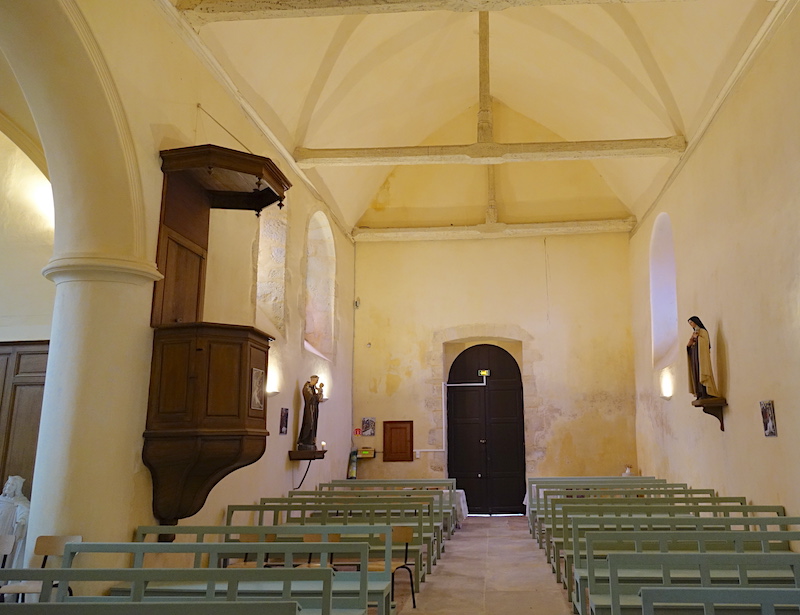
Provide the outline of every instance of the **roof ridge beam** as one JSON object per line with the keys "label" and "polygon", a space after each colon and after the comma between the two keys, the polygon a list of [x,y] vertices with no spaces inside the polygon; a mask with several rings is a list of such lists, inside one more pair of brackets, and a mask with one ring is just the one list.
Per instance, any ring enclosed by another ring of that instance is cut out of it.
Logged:
{"label": "roof ridge beam", "polygon": [[550,222],[523,224],[511,224],[497,223],[468,226],[427,227],[415,228],[354,228],[353,235],[356,243],[366,243],[396,241],[426,241],[492,239],[565,235],[617,233],[630,233],[636,223],[636,218],[632,216],[624,219],[614,219],[562,222]]}
{"label": "roof ridge beam", "polygon": [[584,160],[630,157],[680,157],[686,148],[686,140],[682,135],[665,138],[561,142],[513,143],[475,143],[463,145],[417,146],[398,147],[322,149],[296,148],[294,156],[300,168],[327,166],[382,166],[452,164],[469,164],[480,165],[522,162]]}
{"label": "roof ridge beam", "polygon": [[430,11],[473,12],[484,11],[497,11],[515,7],[529,7],[615,4],[635,4],[649,2],[676,2],[693,0],[179,0],[176,7],[185,14],[196,29],[209,22],[304,17]]}

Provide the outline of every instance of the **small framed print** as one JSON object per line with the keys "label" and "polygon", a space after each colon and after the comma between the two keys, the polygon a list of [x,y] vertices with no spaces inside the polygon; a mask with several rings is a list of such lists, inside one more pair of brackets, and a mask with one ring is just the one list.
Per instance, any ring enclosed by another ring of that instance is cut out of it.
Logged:
{"label": "small framed print", "polygon": [[361,436],[376,436],[376,419],[373,417],[363,417],[362,419]]}
{"label": "small framed print", "polygon": [[768,437],[777,437],[777,431],[774,404],[773,400],[759,401],[761,413],[764,432],[764,435]]}
{"label": "small framed print", "polygon": [[258,368],[252,368],[251,387],[251,409],[264,410],[265,386],[265,371]]}
{"label": "small framed print", "polygon": [[288,420],[289,408],[281,408],[279,430],[279,435],[288,435]]}

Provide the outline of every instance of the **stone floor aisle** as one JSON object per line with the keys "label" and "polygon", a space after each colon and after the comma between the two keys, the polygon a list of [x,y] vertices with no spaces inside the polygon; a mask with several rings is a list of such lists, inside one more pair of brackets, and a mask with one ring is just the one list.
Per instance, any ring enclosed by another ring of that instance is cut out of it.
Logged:
{"label": "stone floor aisle", "polygon": [[452,540],[446,542],[446,553],[426,582],[417,598],[417,610],[413,609],[407,582],[401,570],[397,578],[397,615],[492,615],[496,613],[527,613],[535,615],[571,615],[572,611],[565,592],[555,579],[541,551],[529,534],[525,517],[469,517]]}

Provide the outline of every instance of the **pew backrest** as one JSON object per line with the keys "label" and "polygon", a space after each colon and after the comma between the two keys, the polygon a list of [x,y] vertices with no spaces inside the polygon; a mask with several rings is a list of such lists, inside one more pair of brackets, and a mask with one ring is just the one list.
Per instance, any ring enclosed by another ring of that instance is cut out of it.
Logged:
{"label": "pew backrest", "polygon": [[800,610],[800,589],[790,588],[764,588],[704,587],[700,588],[678,587],[643,587],[640,592],[643,615],[657,615],[660,611],[659,607],[671,609],[670,612],[674,612],[675,607],[684,607],[688,605],[697,605],[703,608],[704,615],[714,615],[718,607],[736,608],[738,612],[749,612],[746,607],[755,607],[755,611],[761,615],[776,615],[776,606],[785,607],[796,607],[794,611]]}

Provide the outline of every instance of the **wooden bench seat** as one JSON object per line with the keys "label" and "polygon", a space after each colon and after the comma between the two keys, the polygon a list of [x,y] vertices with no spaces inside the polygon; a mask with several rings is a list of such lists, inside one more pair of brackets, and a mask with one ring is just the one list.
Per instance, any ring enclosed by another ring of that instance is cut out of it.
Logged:
{"label": "wooden bench seat", "polygon": [[[216,582],[213,574],[206,583],[203,571],[214,570],[251,572],[255,575],[238,583],[237,591],[251,598],[286,598],[287,587],[292,590],[291,598],[301,604],[304,613],[309,609],[319,609],[324,595],[330,594],[335,613],[367,610],[369,582],[369,545],[365,543],[297,543],[279,542],[246,544],[246,551],[254,556],[255,568],[221,568],[222,560],[230,556],[232,543],[157,543],[137,542],[132,543],[70,543],[65,548],[63,560],[66,570],[78,570],[70,568],[78,554],[108,554],[132,556],[132,568],[120,570],[153,570],[145,567],[145,556],[152,558],[184,554],[193,561],[194,569],[170,568],[181,572],[163,580],[151,579],[145,586],[118,586],[111,591],[113,596],[135,595],[137,591],[149,599],[194,598],[224,596],[227,590],[222,581]],[[309,570],[332,570],[325,565],[337,554],[355,554],[359,561],[359,570],[355,572],[338,572],[329,580],[316,580],[312,577],[293,577],[282,573],[304,570],[293,565],[305,563],[309,553],[320,555],[321,567]],[[264,568],[263,564],[268,554],[276,554],[283,558],[284,568]],[[183,578],[189,574],[186,570],[195,571],[203,581],[198,583],[193,577]],[[198,567],[205,558],[208,568]]]}
{"label": "wooden bench seat", "polygon": [[607,556],[612,553],[680,553],[684,552],[709,553],[773,553],[790,551],[790,541],[800,540],[800,531],[779,531],[771,532],[720,530],[706,531],[701,529],[686,531],[642,531],[588,532],[585,536],[585,554],[586,570],[575,570],[576,590],[573,599],[579,613],[584,614],[588,613],[585,587],[607,581],[609,573],[606,563]]}
{"label": "wooden bench seat", "polygon": [[357,501],[353,502],[327,503],[319,500],[309,501],[301,499],[293,501],[289,498],[276,498],[274,502],[266,504],[238,505],[228,505],[225,524],[233,525],[234,520],[242,520],[237,526],[248,522],[257,525],[334,525],[338,526],[355,525],[402,525],[414,528],[413,544],[408,547],[414,563],[413,572],[415,591],[420,591],[420,585],[425,579],[427,568],[424,556],[432,557],[433,546],[431,540],[426,541],[426,535],[432,539],[431,518],[426,505],[418,502],[377,503]]}
{"label": "wooden bench seat", "polygon": [[[609,507],[637,509],[646,510],[647,507],[667,507],[672,509],[675,515],[680,515],[685,508],[701,505],[712,505],[717,507],[746,505],[746,498],[742,497],[720,496],[653,496],[645,495],[644,497],[618,498],[592,498],[577,500],[570,498],[552,498],[549,503],[550,509],[548,520],[544,523],[546,556],[549,563],[561,555],[564,538],[568,533],[568,520],[569,514],[564,514],[564,510],[570,511],[577,501],[581,502],[580,506],[593,505],[601,507]],[[557,580],[560,581],[560,573],[557,571]],[[555,565],[554,570],[559,570]]]}
{"label": "wooden bench seat", "polygon": [[[395,490],[387,490],[333,491],[323,491],[289,492],[288,499],[298,501],[321,501],[327,504],[346,503],[354,501],[365,503],[421,503],[426,507],[425,532],[423,536],[423,541],[426,545],[430,545],[430,556],[426,561],[427,572],[430,573],[442,555],[443,547],[444,523],[443,496],[442,492],[425,492],[415,491],[406,493]],[[262,498],[258,503],[266,504],[276,500],[275,498]]]}
{"label": "wooden bench seat", "polygon": [[382,490],[419,491],[439,491],[444,494],[445,504],[443,512],[443,518],[446,538],[451,536],[457,528],[457,517],[456,510],[457,506],[456,479],[344,479],[340,479],[318,484],[318,489],[323,490],[328,490],[352,492]]}
{"label": "wooden bench seat", "polygon": [[617,487],[624,485],[630,487],[658,483],[665,484],[666,480],[653,477],[632,477],[610,476],[578,477],[528,477],[525,500],[529,529],[533,538],[537,540],[539,547],[543,548],[543,537],[539,532],[538,522],[540,518],[539,511],[543,509],[540,502],[541,490],[547,488],[571,488],[612,486]]}
{"label": "wooden bench seat", "polygon": [[[291,525],[273,526],[141,526],[136,530],[134,541],[139,542],[155,541],[160,535],[170,532],[175,535],[177,540],[188,539],[198,543],[229,543],[226,554],[252,555],[248,547],[255,542],[264,542],[273,537],[279,541],[303,542],[303,535],[318,534],[324,543],[331,534],[335,534],[343,541],[360,541],[369,544],[370,568],[374,568],[375,558],[383,562],[383,566],[368,571],[368,604],[376,606],[378,615],[389,615],[391,608],[390,590],[392,558],[391,525],[350,525],[346,526],[324,525],[306,525],[301,528]],[[339,574],[335,579],[333,588],[334,596],[338,593],[352,594],[355,582],[347,579],[348,575]],[[194,563],[199,566],[202,562],[198,558]],[[247,537],[247,542],[242,542],[242,536]],[[134,563],[141,566],[143,561]],[[141,552],[142,561],[145,552]]]}
{"label": "wooden bench seat", "polygon": [[[69,603],[83,607],[86,603],[155,602],[182,602],[185,612],[191,612],[192,606],[186,606],[187,602],[206,602],[211,601],[232,602],[251,598],[263,602],[273,601],[270,596],[258,591],[259,584],[277,583],[281,589],[274,599],[283,603],[289,602],[302,605],[302,615],[366,615],[366,599],[362,605],[353,600],[346,604],[334,606],[331,590],[334,574],[331,569],[260,569],[186,568],[46,568],[42,569],[0,569],[0,582],[19,581],[42,581],[41,602]],[[125,594],[110,596],[68,596],[68,587],[79,582],[126,583],[128,590]],[[190,585],[195,589],[192,593],[149,595],[149,586],[156,584]],[[308,582],[318,584],[319,590],[314,598],[298,593],[298,586]],[[279,612],[284,609],[291,611],[291,605],[278,605]],[[14,609],[17,605],[5,605],[4,610]]]}
{"label": "wooden bench seat", "polygon": [[642,605],[642,615],[674,614],[678,610],[683,615],[709,615],[733,613],[737,615],[776,615],[776,613],[800,613],[800,589],[790,588],[760,588],[704,587],[700,588],[672,587],[643,587],[640,593]]}
{"label": "wooden bench seat", "polygon": [[[580,489],[569,490],[555,489],[545,489],[542,493],[542,503],[545,513],[541,527],[552,528],[562,505],[579,501],[583,504],[603,504],[628,503],[632,500],[639,504],[652,503],[653,499],[663,500],[668,503],[679,503],[686,498],[693,501],[719,503],[715,491],[711,489],[693,489],[669,485],[665,486],[657,486],[626,488]],[[559,567],[561,554],[560,543],[563,537],[557,532],[553,532],[550,541],[545,545],[547,561],[552,565],[558,581],[561,581]],[[746,503],[744,498],[736,498],[734,503]]]}
{"label": "wooden bench seat", "polygon": [[708,553],[648,553],[626,554],[612,553],[607,556],[608,576],[607,582],[589,575],[589,604],[593,615],[640,615],[642,607],[639,593],[642,588],[648,586],[698,586],[709,587],[717,585],[776,587],[800,587],[800,553],[728,553],[724,554]]}
{"label": "wooden bench seat", "polygon": [[569,594],[577,612],[587,613],[586,592],[588,574],[587,553],[585,536],[589,533],[595,533],[601,535],[605,532],[635,532],[647,533],[652,532],[685,531],[782,532],[789,531],[790,526],[800,526],[800,517],[786,517],[780,516],[762,517],[641,517],[576,516],[570,519],[571,529],[571,550],[568,554],[568,582]]}
{"label": "wooden bench seat", "polygon": [[2,607],[8,612],[20,615],[186,615],[189,611],[193,615],[300,615],[300,608],[296,601],[255,601],[237,602],[203,601],[157,603],[149,602],[145,604],[133,602],[114,602],[110,603],[94,603],[78,602],[56,603],[36,603],[10,604]]}

